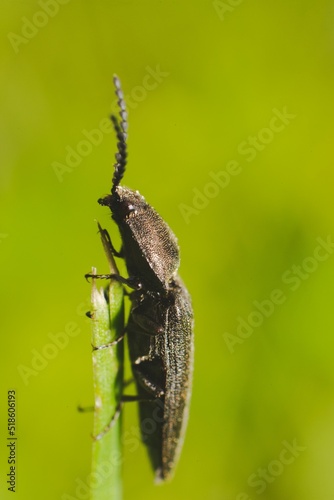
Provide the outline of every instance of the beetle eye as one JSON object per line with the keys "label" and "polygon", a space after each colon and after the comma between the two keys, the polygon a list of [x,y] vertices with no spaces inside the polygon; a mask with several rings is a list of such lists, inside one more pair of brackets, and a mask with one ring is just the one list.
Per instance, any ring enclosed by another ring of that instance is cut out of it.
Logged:
{"label": "beetle eye", "polygon": [[123,200],[121,203],[122,207],[122,211],[124,216],[129,216],[133,214],[136,214],[137,212],[136,206],[132,203],[126,200]]}

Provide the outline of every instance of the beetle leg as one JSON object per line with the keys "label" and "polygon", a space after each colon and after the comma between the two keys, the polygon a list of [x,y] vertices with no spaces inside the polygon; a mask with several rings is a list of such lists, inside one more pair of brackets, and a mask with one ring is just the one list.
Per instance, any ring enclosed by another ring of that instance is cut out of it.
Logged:
{"label": "beetle leg", "polygon": [[129,277],[130,278],[125,278],[117,274],[94,274],[88,273],[84,275],[87,280],[90,278],[105,279],[114,279],[114,280],[126,285],[136,290],[140,290],[142,287],[141,283],[135,278]]}
{"label": "beetle leg", "polygon": [[156,336],[164,333],[166,328],[167,314],[160,314],[157,310],[153,315],[151,310],[144,304],[140,304],[132,309],[131,314],[129,318],[128,325],[128,331],[132,331],[136,334],[144,334],[150,336]]}
{"label": "beetle leg", "polygon": [[93,407],[95,406],[83,407],[80,405],[77,406],[77,411],[81,413],[92,412],[93,412],[95,408]]}
{"label": "beetle leg", "polygon": [[99,224],[99,230],[105,239],[107,244],[108,244],[112,254],[117,257],[122,258],[124,258],[124,248],[122,244],[121,248],[119,252],[114,247],[109,234],[107,230],[106,229],[102,229],[102,228]]}
{"label": "beetle leg", "polygon": [[116,410],[109,423],[98,435],[94,436],[92,436],[93,440],[96,441],[101,440],[108,431],[113,427],[117,420],[121,412],[123,404],[122,400],[117,406]]}
{"label": "beetle leg", "polygon": [[154,402],[160,398],[153,397],[149,398],[145,398],[141,396],[137,395],[123,395],[121,399],[121,400],[123,403],[132,402]]}
{"label": "beetle leg", "polygon": [[153,319],[149,317],[144,315],[138,314],[133,311],[131,317],[129,321],[128,329],[136,333],[144,334],[150,336],[155,336],[161,334],[165,331],[165,327],[157,322]]}
{"label": "beetle leg", "polygon": [[91,343],[93,351],[98,350],[102,350],[107,348],[112,347],[116,345],[125,338],[126,330],[124,330],[123,334],[122,334],[116,339],[115,340],[103,345],[99,346],[95,346],[92,344]]}
{"label": "beetle leg", "polygon": [[[115,424],[121,412],[124,402],[153,402],[160,398],[156,396],[152,398],[144,398],[140,396],[134,395],[123,395],[120,402],[117,406],[116,410],[109,423],[98,435],[92,437],[94,441],[101,440],[104,436]],[[80,407],[79,411],[83,411]]]}
{"label": "beetle leg", "polygon": [[[158,379],[158,383],[152,380],[152,375],[147,368],[152,368],[154,361],[149,359],[145,356],[137,359],[132,365],[132,369],[135,376],[136,380],[141,386],[145,390],[156,399],[164,396],[164,391],[162,387],[162,382],[161,378],[161,373],[157,373],[158,376],[153,378]],[[160,372],[160,364],[156,367]]]}

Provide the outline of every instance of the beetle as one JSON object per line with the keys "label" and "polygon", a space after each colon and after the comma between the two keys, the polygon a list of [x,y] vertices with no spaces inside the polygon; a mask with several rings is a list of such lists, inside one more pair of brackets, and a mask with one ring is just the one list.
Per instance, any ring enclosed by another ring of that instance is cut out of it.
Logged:
{"label": "beetle", "polygon": [[119,109],[120,120],[114,115],[110,116],[118,139],[111,193],[98,200],[99,204],[110,208],[112,217],[118,227],[122,242],[121,251],[117,252],[110,241],[112,251],[115,256],[124,258],[129,278],[113,275],[99,275],[104,278],[114,278],[130,286],[134,290],[129,294],[131,306],[126,329],[132,370],[136,385],[142,441],[146,444],[157,482],[164,481],[172,477],[182,447],[185,430],[187,423],[192,381],[194,342],[193,344],[193,313],[190,296],[178,273],[179,263],[179,250],[176,237],[163,219],[145,200],[138,192],[120,185],[127,162],[127,112],[119,79],[115,74],[114,83]]}

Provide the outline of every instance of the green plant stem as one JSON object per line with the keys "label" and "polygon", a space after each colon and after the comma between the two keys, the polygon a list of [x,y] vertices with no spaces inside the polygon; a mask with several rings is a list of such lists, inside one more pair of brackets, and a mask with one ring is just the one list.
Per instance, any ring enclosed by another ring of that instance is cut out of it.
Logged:
{"label": "green plant stem", "polygon": [[[94,396],[95,400],[94,410],[93,440],[91,480],[91,500],[120,500],[122,496],[121,467],[122,461],[121,438],[121,417],[119,416],[113,420],[119,409],[122,391],[123,377],[123,340],[112,346],[106,346],[122,335],[124,328],[123,286],[115,280],[110,280],[109,284],[106,289],[97,289],[95,277],[92,281],[92,346],[97,347],[105,346],[92,352],[93,364]],[[102,241],[109,263],[110,273],[118,273],[111,251],[109,241],[106,237],[106,232],[99,226]],[[92,274],[96,274],[94,267]]]}

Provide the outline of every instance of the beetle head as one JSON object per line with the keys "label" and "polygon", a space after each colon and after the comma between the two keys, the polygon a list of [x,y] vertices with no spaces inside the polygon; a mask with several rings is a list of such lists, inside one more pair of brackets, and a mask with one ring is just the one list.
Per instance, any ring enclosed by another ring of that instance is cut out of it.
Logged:
{"label": "beetle head", "polygon": [[122,240],[125,259],[129,275],[138,278],[145,288],[159,291],[167,288],[169,283],[173,278],[179,266],[179,253],[177,239],[167,224],[157,212],[148,204],[143,196],[138,192],[122,186],[117,186],[114,193],[98,201],[102,205],[109,206],[112,212],[112,217],[118,225]]}

